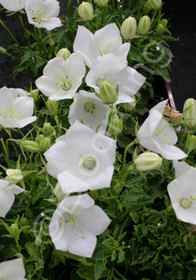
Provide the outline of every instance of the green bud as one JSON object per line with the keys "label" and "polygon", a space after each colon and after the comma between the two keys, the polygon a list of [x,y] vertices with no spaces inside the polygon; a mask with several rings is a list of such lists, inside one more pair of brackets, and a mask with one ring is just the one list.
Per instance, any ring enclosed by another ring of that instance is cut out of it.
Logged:
{"label": "green bud", "polygon": [[58,103],[57,102],[52,100],[48,100],[46,103],[46,107],[47,107],[51,115],[55,115],[53,116],[57,115],[58,111]]}
{"label": "green bud", "polygon": [[85,21],[88,21],[93,19],[93,7],[91,3],[87,2],[84,2],[84,1],[79,5],[78,9],[78,13],[81,18]]}
{"label": "green bud", "polygon": [[148,14],[152,8],[151,7],[148,2],[149,1],[145,2],[143,9],[144,13],[144,14]]}
{"label": "green bud", "polygon": [[67,48],[63,48],[61,49],[60,49],[56,55],[56,57],[61,57],[65,59],[63,60],[66,60],[70,57],[71,53]]}
{"label": "green bud", "polygon": [[184,104],[183,111],[183,120],[186,126],[190,128],[195,128],[196,126],[196,100],[194,98],[190,98],[186,100]]}
{"label": "green bud", "polygon": [[145,152],[141,154],[134,160],[135,165],[137,170],[142,172],[144,171],[148,171],[160,168],[162,164],[162,158],[158,155],[156,153],[150,152]]}
{"label": "green bud", "polygon": [[124,39],[131,39],[135,37],[137,27],[137,23],[135,18],[130,16],[128,18],[123,21],[121,28],[121,34]]}
{"label": "green bud", "polygon": [[51,36],[49,36],[49,43],[52,48],[55,44],[55,42]]}
{"label": "green bud", "polygon": [[165,27],[167,27],[168,21],[167,19],[162,19],[159,23],[163,25]]}
{"label": "green bud", "polygon": [[44,136],[50,136],[54,131],[54,129],[50,123],[44,123],[42,131],[43,131]]}
{"label": "green bud", "polygon": [[63,200],[63,199],[69,195],[70,194],[65,194],[62,190],[62,189],[59,183],[57,183],[53,191],[59,202]]}
{"label": "green bud", "polygon": [[35,90],[31,90],[30,92],[30,96],[33,97],[35,103],[38,99],[39,94],[39,90],[37,89]]}
{"label": "green bud", "polygon": [[7,169],[6,172],[7,175],[6,180],[7,180],[12,183],[15,184],[22,180],[23,178],[23,177],[22,173],[20,169]]}
{"label": "green bud", "polygon": [[51,146],[51,141],[49,137],[45,137],[44,135],[38,135],[35,140],[38,144],[40,148],[41,151],[44,152]]}
{"label": "green bud", "polygon": [[7,50],[5,48],[1,47],[0,48],[0,53],[5,54],[7,54]]}
{"label": "green bud", "polygon": [[103,7],[107,5],[109,1],[110,0],[94,0],[95,4],[100,7]]}
{"label": "green bud", "polygon": [[158,24],[156,29],[156,33],[159,35],[162,35],[166,30],[166,28],[163,24],[159,23]]}
{"label": "green bud", "polygon": [[136,101],[134,96],[131,97],[135,100],[132,102],[128,103],[124,103],[120,104],[122,108],[123,106],[124,110],[128,112],[129,114],[130,112],[131,114],[132,110],[133,112],[136,106]]}
{"label": "green bud", "polygon": [[162,6],[162,0],[148,0],[149,5],[151,8],[156,10],[161,8]]}
{"label": "green bud", "polygon": [[40,152],[40,148],[37,142],[30,140],[17,140],[17,142],[21,147],[24,151],[35,153]]}
{"label": "green bud", "polygon": [[123,128],[123,121],[122,119],[114,118],[114,120],[113,118],[109,124],[109,132],[112,136],[116,137],[117,136],[122,132]]}
{"label": "green bud", "polygon": [[149,32],[151,24],[151,22],[150,17],[146,15],[147,16],[142,16],[144,17],[140,18],[138,26],[138,30],[141,35],[145,35]]}
{"label": "green bud", "polygon": [[112,104],[116,101],[117,97],[117,92],[115,88],[111,85],[111,83],[106,80],[105,80],[101,82],[100,81],[99,95],[96,95],[103,100],[105,104]]}
{"label": "green bud", "polygon": [[194,150],[196,149],[196,135],[191,135],[188,140],[186,144],[188,150],[188,154],[189,153]]}
{"label": "green bud", "polygon": [[19,239],[20,231],[17,224],[15,223],[11,225],[8,230],[9,233],[11,238],[14,238]]}

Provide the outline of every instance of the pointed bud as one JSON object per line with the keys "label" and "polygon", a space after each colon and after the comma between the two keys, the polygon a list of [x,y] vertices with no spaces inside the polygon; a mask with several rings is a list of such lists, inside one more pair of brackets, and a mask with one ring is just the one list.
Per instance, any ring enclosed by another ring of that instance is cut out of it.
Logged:
{"label": "pointed bud", "polygon": [[95,4],[100,7],[103,7],[107,5],[109,1],[110,0],[94,0]]}
{"label": "pointed bud", "polygon": [[58,103],[57,102],[52,100],[48,100],[46,103],[46,107],[47,107],[51,115],[55,115],[53,116],[57,115],[58,111]]}
{"label": "pointed bud", "polygon": [[10,237],[13,238],[19,239],[20,231],[17,224],[15,223],[11,225],[8,230]]}
{"label": "pointed bud", "polygon": [[188,150],[188,154],[189,153],[194,150],[196,149],[196,135],[191,135],[188,140],[186,144]]}
{"label": "pointed bud", "polygon": [[108,104],[112,104],[116,101],[117,97],[117,93],[116,90],[111,84],[111,83],[106,80],[105,80],[101,82],[100,81],[99,95],[96,95],[103,100],[105,104],[110,105]]}
{"label": "pointed bud", "polygon": [[167,27],[168,21],[167,19],[162,19],[159,23],[163,25],[165,27]]}
{"label": "pointed bud", "polygon": [[135,18],[130,16],[127,19],[126,18],[122,24],[121,29],[121,34],[124,39],[131,39],[135,37],[137,27],[137,23]]}
{"label": "pointed bud", "polygon": [[71,53],[67,48],[63,48],[61,49],[60,49],[56,55],[56,57],[61,57],[65,59],[63,60],[66,60],[70,57]]}
{"label": "pointed bud", "polygon": [[35,153],[40,152],[40,148],[37,142],[30,140],[18,140],[16,141],[23,150],[29,152]]}
{"label": "pointed bud", "polygon": [[6,180],[7,180],[11,183],[15,184],[22,180],[23,178],[23,177],[22,173],[20,169],[7,169],[6,172],[7,175]]}
{"label": "pointed bud", "polygon": [[117,136],[122,132],[123,128],[123,121],[122,119],[114,118],[114,120],[113,118],[109,124],[109,132],[112,136],[116,137]]}
{"label": "pointed bud", "polygon": [[196,127],[196,100],[194,98],[190,98],[186,100],[184,104],[183,111],[183,120],[186,126],[190,128],[192,128]]}
{"label": "pointed bud", "polygon": [[0,48],[0,53],[5,54],[7,54],[7,50],[5,48],[1,47]]}
{"label": "pointed bud", "polygon": [[39,90],[37,88],[36,90],[32,90],[30,91],[30,95],[34,100],[35,103],[38,99],[39,94]]}
{"label": "pointed bud", "polygon": [[148,171],[160,168],[162,164],[162,158],[158,155],[156,153],[148,152],[143,152],[145,153],[140,154],[134,161],[137,170],[142,172],[144,171]]}
{"label": "pointed bud", "polygon": [[62,189],[59,183],[57,183],[53,191],[59,202],[62,201],[65,197],[69,195],[70,194],[65,194],[62,190]]}
{"label": "pointed bud", "polygon": [[149,32],[151,24],[151,22],[149,16],[145,15],[147,16],[143,16],[139,21],[138,28],[138,30],[141,35],[145,35]]}
{"label": "pointed bud", "polygon": [[54,128],[52,127],[50,123],[44,123],[42,131],[43,131],[44,136],[49,136],[54,132]]}
{"label": "pointed bud", "polygon": [[151,7],[151,8],[156,10],[161,8],[162,6],[162,0],[148,0],[148,2]]}
{"label": "pointed bud", "polygon": [[87,2],[84,2],[84,1],[79,5],[78,9],[78,13],[81,18],[85,21],[88,21],[93,19],[93,7],[91,3]]}
{"label": "pointed bud", "polygon": [[128,103],[124,103],[120,104],[124,109],[126,112],[131,113],[133,110],[134,112],[134,110],[136,106],[136,101],[134,96],[131,97],[135,100],[132,102]]}

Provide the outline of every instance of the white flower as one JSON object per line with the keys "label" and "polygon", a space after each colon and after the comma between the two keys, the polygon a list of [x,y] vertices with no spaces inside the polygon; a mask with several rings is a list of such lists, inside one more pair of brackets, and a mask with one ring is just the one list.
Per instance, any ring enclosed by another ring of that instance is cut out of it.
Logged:
{"label": "white flower", "polygon": [[168,187],[167,187],[170,199],[176,215],[179,220],[189,223],[194,224],[196,224],[196,183],[195,185],[196,179],[196,168],[191,167],[187,163],[183,162],[175,162],[174,165],[176,173],[176,179],[169,183]]}
{"label": "white flower", "polygon": [[118,56],[114,56],[113,54],[106,54],[106,55],[98,57],[93,63],[86,77],[86,82],[88,86],[93,87],[96,92],[99,93],[99,86],[100,82],[106,79],[109,82],[116,88],[117,84],[119,85],[119,89],[118,98],[116,104],[129,102],[133,102],[135,100],[130,97],[137,93],[137,92],[144,82],[146,78],[143,76],[134,69],[130,67],[127,67],[127,63],[122,58]]}
{"label": "white flower", "polygon": [[36,85],[41,92],[52,100],[56,100],[69,99],[73,98],[79,86],[81,85],[83,76],[85,75],[86,68],[81,55],[74,52],[66,61],[61,57],[57,57],[50,60],[45,67],[43,72],[43,76],[42,76],[36,80]]}
{"label": "white flower", "polygon": [[97,239],[96,236],[101,234],[107,228],[111,221],[102,209],[94,204],[94,200],[87,194],[82,195],[66,197],[59,205],[52,217],[51,222],[49,226],[49,232],[53,242],[57,250],[68,251],[73,254],[85,257],[92,257],[92,255],[96,246]]}
{"label": "white flower", "polygon": [[76,120],[80,121],[85,124],[87,125],[95,131],[99,130],[97,131],[100,133],[105,133],[105,131],[107,123],[107,116],[110,109],[110,106],[104,104],[100,102],[100,99],[93,93],[82,90],[77,93],[74,99],[74,101],[70,107],[69,115],[68,116],[70,124],[71,124]]}
{"label": "white flower", "polygon": [[24,91],[21,89],[16,89],[3,87],[3,88],[0,89],[0,126],[2,126],[6,128],[21,128],[33,122],[38,118],[34,116],[33,115],[32,117],[34,104],[33,98],[28,96],[28,93]]}
{"label": "white flower", "polygon": [[18,186],[14,184],[10,185],[9,186],[9,181],[0,179],[0,217],[2,217],[4,218],[12,206],[14,202],[15,198],[15,195],[19,194],[23,192],[24,192],[24,190]]}
{"label": "white flower", "polygon": [[44,154],[47,160],[47,165],[46,167],[49,174],[58,179],[63,191],[67,193],[77,192],[102,188],[110,187],[112,177],[114,168],[113,164],[115,160],[116,141],[99,133],[96,133],[91,129],[77,121],[75,121],[73,125],[68,130],[66,134],[57,139],[57,142]]}
{"label": "white flower", "polygon": [[63,26],[59,18],[57,17],[59,13],[60,9],[59,2],[56,0],[26,0],[25,3],[25,9],[29,23],[34,25],[39,28],[46,28],[47,30],[51,30],[57,27]]}
{"label": "white flower", "polygon": [[22,258],[12,259],[14,260],[5,261],[0,263],[0,279],[5,280],[24,280],[27,279],[23,277],[25,277],[25,271],[23,262]]}
{"label": "white flower", "polygon": [[87,29],[83,26],[78,26],[78,28],[73,47],[74,51],[80,52],[84,57],[86,63],[89,68],[94,60],[99,56],[104,55],[108,53],[112,53],[116,56],[121,56],[125,63],[130,47],[129,43],[122,44],[122,40],[120,35],[120,31],[115,23],[113,23],[105,26],[97,31],[96,31],[94,35]]}
{"label": "white flower", "polygon": [[159,103],[149,111],[149,116],[140,128],[138,132],[138,139],[140,144],[147,149],[153,151],[162,155],[165,159],[172,160],[176,160],[184,158],[187,156],[183,151],[178,148],[174,146],[177,141],[177,136],[173,127],[171,127],[167,121],[163,117],[163,113],[167,100],[166,100]]}
{"label": "white flower", "polygon": [[18,11],[24,8],[25,6],[25,0],[0,0],[0,4],[6,9],[10,11]]}

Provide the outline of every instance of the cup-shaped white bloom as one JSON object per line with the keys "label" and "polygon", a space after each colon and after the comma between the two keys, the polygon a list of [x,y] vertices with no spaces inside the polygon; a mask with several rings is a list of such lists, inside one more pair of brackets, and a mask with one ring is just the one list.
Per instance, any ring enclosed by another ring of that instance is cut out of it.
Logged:
{"label": "cup-shaped white bloom", "polygon": [[22,258],[17,258],[19,259],[8,260],[10,261],[5,261],[0,263],[0,279],[7,280],[25,280],[25,270]]}
{"label": "cup-shaped white bloom", "polygon": [[184,158],[187,156],[183,151],[178,148],[174,146],[177,141],[177,137],[176,133],[174,129],[163,117],[163,113],[167,100],[166,100],[159,103],[149,111],[149,117],[145,120],[143,124],[140,128],[138,132],[138,139],[140,144],[145,148],[160,154],[166,159],[171,160],[176,160]]}
{"label": "cup-shaped white bloom", "polygon": [[110,187],[112,177],[114,168],[113,164],[115,161],[116,141],[111,138],[99,133],[96,133],[91,129],[77,121],[75,121],[73,125],[67,130],[66,134],[57,139],[57,142],[44,154],[47,160],[47,165],[46,167],[49,174],[58,179],[63,191],[66,193],[70,193],[96,189]]}
{"label": "cup-shaped white bloom", "polygon": [[170,199],[176,215],[179,220],[189,223],[194,224],[196,224],[196,188],[195,184],[196,180],[196,168],[194,168],[183,162],[175,162],[174,165],[176,173],[176,179],[169,183],[168,187],[167,187]]}
{"label": "cup-shaped white bloom", "polygon": [[24,192],[24,190],[18,186],[14,184],[10,185],[9,182],[10,181],[0,179],[0,217],[2,217],[4,218],[12,206],[14,202],[15,199],[15,195],[19,194],[23,192]]}
{"label": "cup-shaped white bloom", "polygon": [[10,11],[18,11],[24,8],[25,6],[25,0],[0,0],[0,4],[6,9]]}
{"label": "cup-shaped white bloom", "polygon": [[96,236],[101,234],[107,228],[111,221],[102,209],[94,204],[94,200],[87,194],[82,195],[74,196],[67,197],[61,202],[56,210],[53,215],[49,227],[49,232],[53,242],[57,250],[68,251],[73,254],[85,257],[92,257],[92,255],[96,246],[97,239]]}
{"label": "cup-shaped white bloom", "polygon": [[31,115],[33,114],[34,102],[32,97],[28,96],[28,93],[21,89],[8,88],[4,87],[0,89],[0,126],[2,126],[6,128],[21,128],[33,122],[38,118],[34,116]]}
{"label": "cup-shaped white bloom", "polygon": [[74,99],[74,101],[70,107],[69,115],[68,116],[70,124],[71,124],[76,120],[80,121],[85,124],[91,128],[95,131],[101,133],[105,133],[105,131],[107,124],[107,118],[110,108],[111,107],[100,102],[100,99],[93,93],[82,90],[77,93]]}
{"label": "cup-shaped white bloom", "polygon": [[127,63],[122,58],[118,56],[114,56],[113,54],[106,54],[106,55],[98,57],[93,63],[86,77],[86,81],[87,85],[94,88],[97,93],[99,92],[99,88],[100,82],[106,79],[108,81],[115,87],[119,84],[119,89],[118,98],[115,104],[130,102],[135,101],[130,97],[135,94],[136,94],[139,89],[145,81],[145,77],[143,76],[134,69],[130,67],[127,67]]}
{"label": "cup-shaped white bloom", "polygon": [[82,79],[85,74],[86,69],[81,54],[73,53],[66,61],[61,57],[57,57],[50,60],[45,67],[43,71],[43,76],[42,76],[36,80],[36,85],[41,92],[52,100],[58,100],[69,99],[73,98],[77,90],[82,83]]}
{"label": "cup-shaped white bloom", "polygon": [[80,52],[84,57],[86,63],[89,68],[93,62],[98,56],[102,56],[108,53],[112,53],[116,56],[120,56],[126,62],[127,57],[130,47],[129,43],[122,44],[122,40],[120,35],[120,31],[115,23],[111,23],[113,24],[109,24],[95,32],[95,34],[91,33],[88,29],[83,26],[78,26],[78,28],[73,47],[74,51]]}
{"label": "cup-shaped white bloom", "polygon": [[29,23],[32,24],[38,28],[46,28],[47,30],[51,30],[57,27],[63,26],[59,18],[58,17],[60,9],[59,2],[56,0],[26,0],[25,3],[25,9]]}

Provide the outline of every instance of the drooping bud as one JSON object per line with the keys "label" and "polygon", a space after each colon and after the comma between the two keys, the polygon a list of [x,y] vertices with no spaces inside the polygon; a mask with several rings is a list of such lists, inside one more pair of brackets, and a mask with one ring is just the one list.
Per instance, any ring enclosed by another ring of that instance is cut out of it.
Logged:
{"label": "drooping bud", "polygon": [[103,100],[105,104],[110,105],[108,104],[112,104],[116,101],[117,97],[117,92],[115,88],[111,85],[111,83],[106,80],[105,80],[101,82],[100,81],[99,95],[96,95]]}
{"label": "drooping bud", "polygon": [[30,91],[30,95],[34,100],[35,103],[38,99],[39,94],[39,90],[37,88],[36,90],[32,90]]}
{"label": "drooping bud", "polygon": [[156,10],[161,8],[162,6],[162,0],[148,0],[148,2],[151,8]]}
{"label": "drooping bud", "polygon": [[136,101],[134,96],[131,97],[135,100],[133,102],[125,103],[120,104],[124,109],[126,112],[131,113],[133,110],[134,112],[134,110],[136,106]]}
{"label": "drooping bud", "polygon": [[123,121],[122,119],[114,118],[114,120],[113,118],[109,124],[109,128],[108,130],[111,135],[115,137],[119,135],[122,132],[123,128]]}
{"label": "drooping bud", "polygon": [[192,128],[196,127],[196,100],[194,98],[190,98],[186,100],[184,104],[183,111],[183,120],[186,126],[190,128]]}
{"label": "drooping bud", "polygon": [[50,123],[44,123],[42,131],[43,131],[44,136],[50,136],[54,131],[54,129]]}
{"label": "drooping bud", "polygon": [[0,53],[5,54],[7,54],[7,50],[5,48],[1,47],[0,48]]}
{"label": "drooping bud", "polygon": [[56,116],[58,112],[58,103],[57,102],[52,100],[48,100],[46,103],[46,107],[47,107],[51,115],[52,115]]}
{"label": "drooping bud", "polygon": [[65,59],[66,60],[70,57],[71,53],[67,48],[64,48],[60,49],[56,55],[56,57],[61,57]]}
{"label": "drooping bud", "polygon": [[95,4],[100,7],[103,7],[107,5],[109,1],[110,0],[94,0]]}
{"label": "drooping bud", "polygon": [[88,21],[93,19],[93,7],[91,3],[87,2],[84,2],[84,1],[79,5],[78,9],[78,13],[81,18],[85,21]]}
{"label": "drooping bud", "polygon": [[126,18],[122,24],[121,29],[121,34],[124,39],[131,39],[135,37],[137,27],[137,23],[135,18],[130,16],[127,19]]}
{"label": "drooping bud", "polygon": [[150,152],[145,152],[141,154],[134,160],[135,165],[137,170],[142,172],[144,171],[148,171],[160,168],[162,164],[162,158],[158,155],[156,153]]}
{"label": "drooping bud", "polygon": [[149,16],[146,15],[144,16],[139,20],[138,29],[138,30],[141,35],[145,35],[149,32],[151,24],[151,21]]}
{"label": "drooping bud", "polygon": [[16,141],[24,151],[35,153],[40,152],[40,148],[37,142],[30,140],[18,140]]}
{"label": "drooping bud", "polygon": [[11,183],[15,184],[22,180],[23,179],[23,175],[20,169],[7,169],[6,172],[7,175],[6,180],[7,180]]}

